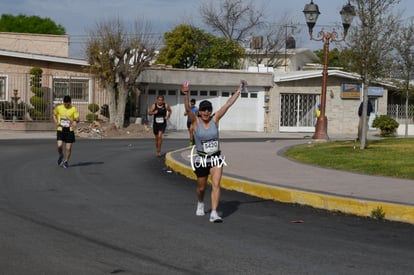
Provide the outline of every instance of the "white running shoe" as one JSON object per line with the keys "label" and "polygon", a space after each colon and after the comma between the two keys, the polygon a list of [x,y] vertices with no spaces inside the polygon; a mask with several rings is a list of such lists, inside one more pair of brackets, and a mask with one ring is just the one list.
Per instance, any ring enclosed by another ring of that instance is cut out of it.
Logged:
{"label": "white running shoe", "polygon": [[221,223],[223,221],[221,217],[218,215],[216,211],[212,211],[210,215],[210,222],[217,223]]}
{"label": "white running shoe", "polygon": [[204,203],[202,202],[198,202],[197,205],[196,216],[204,216],[205,214],[204,207]]}

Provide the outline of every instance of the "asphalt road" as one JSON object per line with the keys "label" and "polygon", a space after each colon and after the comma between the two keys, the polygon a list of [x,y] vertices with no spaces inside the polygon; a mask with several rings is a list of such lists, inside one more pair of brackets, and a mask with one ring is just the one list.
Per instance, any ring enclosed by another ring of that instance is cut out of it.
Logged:
{"label": "asphalt road", "polygon": [[[414,225],[379,221],[322,211],[306,207],[279,203],[224,190],[220,207],[225,221],[220,225],[208,222],[208,217],[195,217],[195,182],[174,173],[165,168],[164,159],[155,157],[153,140],[79,140],[75,142],[70,169],[58,168],[55,140],[0,140],[0,274],[172,274],[412,274],[414,267]],[[165,140],[163,150],[174,150],[186,145],[187,140]]]}

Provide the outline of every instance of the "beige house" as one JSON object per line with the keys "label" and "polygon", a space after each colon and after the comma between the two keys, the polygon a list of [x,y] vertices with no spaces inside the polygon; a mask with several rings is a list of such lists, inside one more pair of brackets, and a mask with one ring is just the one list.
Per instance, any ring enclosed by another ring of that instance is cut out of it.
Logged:
{"label": "beige house", "polygon": [[[34,94],[31,92],[29,71],[34,67],[40,67],[43,72],[41,80],[41,84],[43,92],[43,97],[46,103],[46,108],[44,111],[44,117],[51,119],[53,107],[57,104],[61,103],[65,94],[71,94],[73,102],[78,108],[81,115],[84,119],[88,111],[88,104],[93,103],[102,103],[106,101],[103,93],[96,93],[99,89],[97,83],[86,70],[89,65],[85,60],[68,58],[68,37],[59,35],[44,35],[28,34],[0,33],[0,104],[3,103],[0,107],[0,119],[7,120],[14,119],[33,122],[28,114],[28,110],[24,110],[24,115],[22,109],[26,109],[30,107],[30,99]],[[25,129],[32,127],[34,123],[20,123],[13,126]],[[17,112],[15,106],[8,104],[4,102],[20,103]],[[3,127],[11,127],[10,125],[2,123]]]}
{"label": "beige house", "polygon": [[[141,83],[140,110],[144,110],[138,116],[151,123],[151,117],[146,115],[145,110],[154,102],[157,95],[164,95],[167,102],[173,107],[173,113],[169,128],[183,130],[185,126],[184,108],[179,91],[180,86],[183,80],[189,80],[191,84],[191,97],[199,101],[205,99],[212,101],[214,106],[220,106],[226,101],[240,79],[246,79],[249,83],[248,93],[242,95],[233,108],[229,109],[229,114],[220,125],[221,130],[238,130],[274,133],[291,132],[300,132],[309,135],[314,132],[316,119],[315,113],[317,105],[320,101],[322,70],[288,72],[284,73],[254,73],[242,71],[220,70],[204,70],[200,69],[188,70],[153,68],[142,74]],[[358,121],[357,111],[361,101],[362,94],[359,76],[357,75],[330,69],[327,86],[326,115],[328,119],[328,135],[345,135],[356,138]],[[367,88],[370,101],[375,108],[370,120],[370,125],[376,114],[387,114],[387,96],[389,87],[383,84]]]}
{"label": "beige house", "polygon": [[[270,101],[274,107],[270,107],[272,118],[270,124],[273,132],[314,132],[314,126],[316,122],[316,117],[315,115],[317,106],[320,102],[320,98],[322,82],[322,70],[313,70],[311,71],[300,71],[276,74],[274,79],[275,85]],[[328,70],[328,76],[326,102],[326,115],[328,119],[328,135],[345,135],[356,136],[357,132],[358,118],[357,112],[362,99],[362,92],[361,81],[359,75],[349,73],[337,70]],[[387,98],[389,86],[382,84],[366,88],[370,102],[371,102],[375,111],[371,114],[370,121],[370,125],[376,114],[387,114]]]}

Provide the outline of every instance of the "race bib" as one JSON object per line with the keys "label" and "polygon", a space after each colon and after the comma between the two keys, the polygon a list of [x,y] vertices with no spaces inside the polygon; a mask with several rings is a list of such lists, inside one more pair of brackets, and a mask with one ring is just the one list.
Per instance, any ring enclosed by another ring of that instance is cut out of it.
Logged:
{"label": "race bib", "polygon": [[204,141],[202,141],[203,151],[208,154],[211,154],[216,152],[219,151],[219,141],[215,139],[214,140]]}
{"label": "race bib", "polygon": [[61,119],[60,121],[60,125],[65,128],[70,127],[70,120],[66,119]]}
{"label": "race bib", "polygon": [[164,123],[164,118],[162,117],[156,117],[155,120],[156,123]]}

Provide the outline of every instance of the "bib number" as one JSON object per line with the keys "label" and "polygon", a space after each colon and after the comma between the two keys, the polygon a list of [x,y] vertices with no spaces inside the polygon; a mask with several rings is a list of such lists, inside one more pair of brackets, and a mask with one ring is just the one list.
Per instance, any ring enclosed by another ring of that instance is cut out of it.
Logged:
{"label": "bib number", "polygon": [[162,117],[156,117],[155,120],[156,123],[164,123],[164,118]]}
{"label": "bib number", "polygon": [[60,121],[60,125],[65,128],[71,127],[70,126],[70,120],[66,119],[61,119]]}
{"label": "bib number", "polygon": [[208,141],[203,141],[202,143],[203,147],[203,151],[208,154],[211,154],[216,152],[219,151],[219,141],[217,140],[210,140]]}

